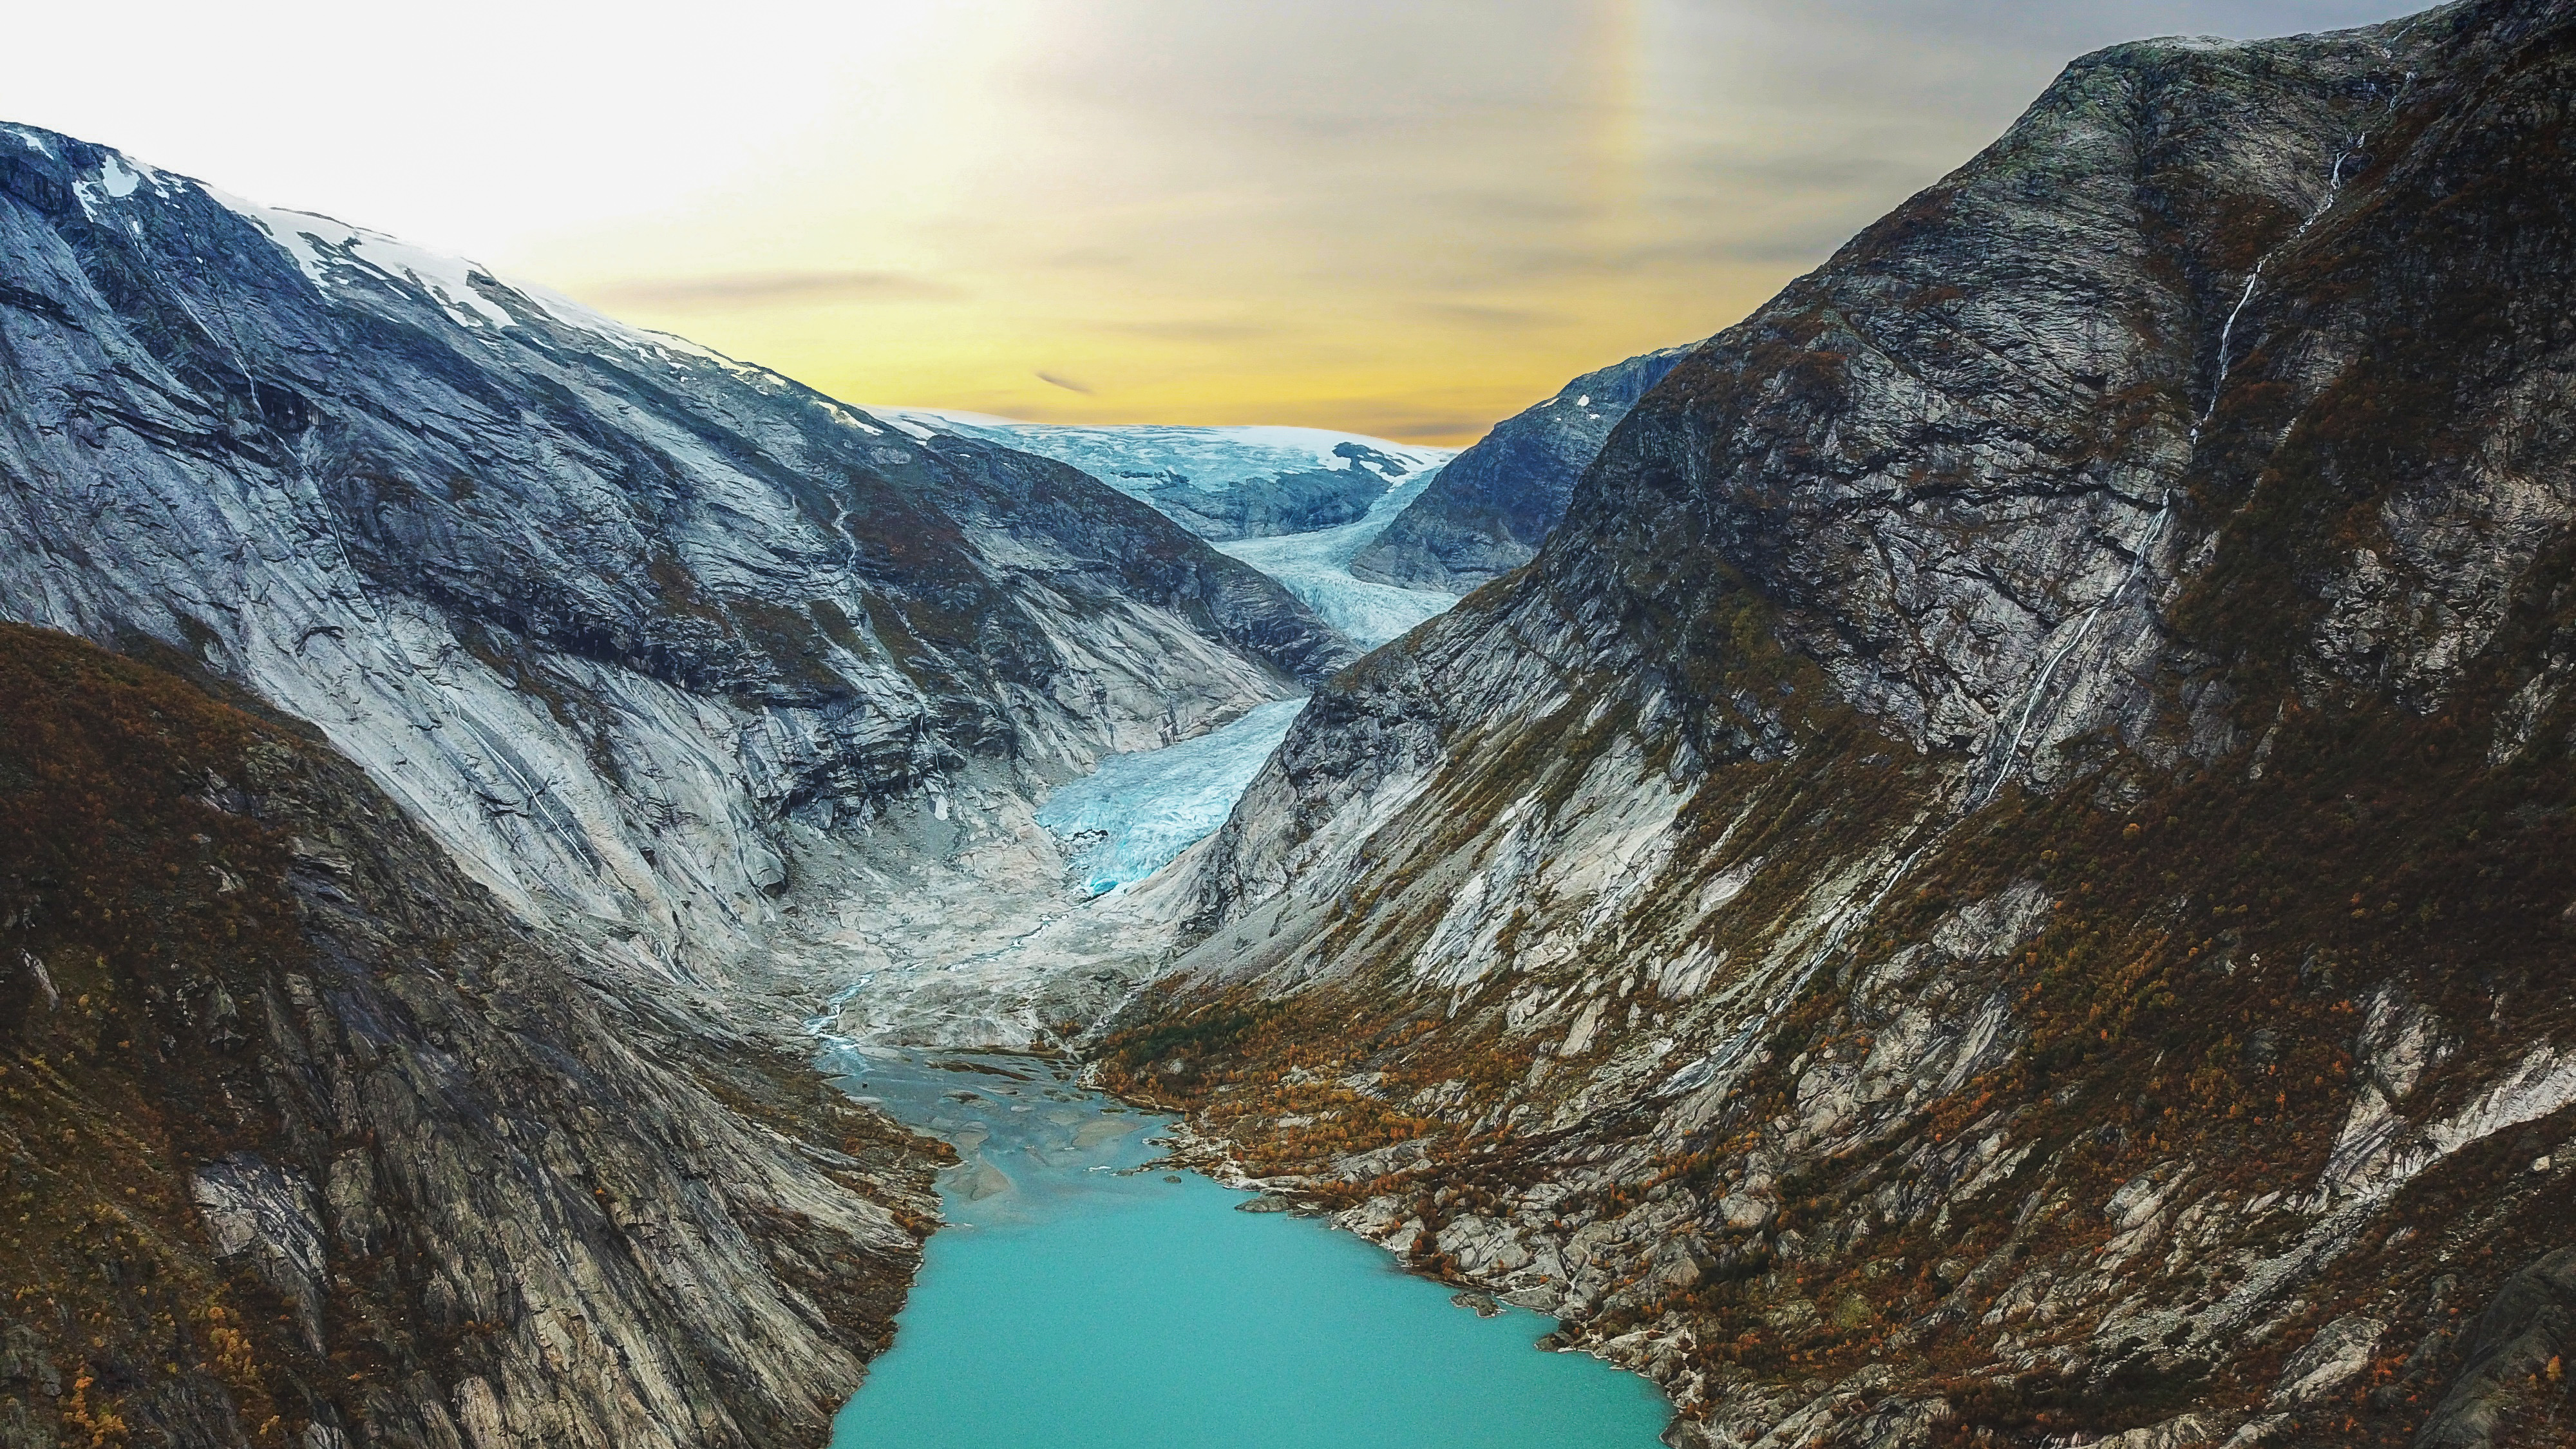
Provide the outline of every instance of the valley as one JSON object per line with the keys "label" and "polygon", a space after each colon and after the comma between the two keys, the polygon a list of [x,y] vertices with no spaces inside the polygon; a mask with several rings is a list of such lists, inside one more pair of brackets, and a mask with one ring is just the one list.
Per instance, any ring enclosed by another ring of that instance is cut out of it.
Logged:
{"label": "valley", "polygon": [[426,1446],[1085,1443],[1670,1445],[1678,1449],[2558,1444],[2576,1316],[2576,367],[2576,3],[2467,0],[2375,26],[2266,41],[2140,40],[2075,59],[2000,137],[1724,332],[1587,371],[1461,451],[1314,428],[1039,423],[947,409],[862,406],[374,231],[254,203],[59,132],[0,124],[0,1259],[0,1445]]}

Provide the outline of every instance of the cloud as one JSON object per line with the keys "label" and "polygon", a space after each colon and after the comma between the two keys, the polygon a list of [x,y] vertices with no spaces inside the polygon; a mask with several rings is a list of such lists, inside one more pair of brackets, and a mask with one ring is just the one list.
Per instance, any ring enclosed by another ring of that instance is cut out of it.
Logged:
{"label": "cloud", "polygon": [[1032,375],[1055,387],[1087,396],[1094,394],[1094,389],[1079,382],[1054,374],[1039,369]]}
{"label": "cloud", "polygon": [[1043,264],[1054,268],[1081,270],[1124,270],[1133,268],[1137,264],[1135,258],[1128,250],[1104,246],[1066,248],[1043,258]]}
{"label": "cloud", "polygon": [[[1936,179],[1944,163],[1872,149],[1858,155],[1837,155],[1829,152],[1793,151],[1759,155],[1740,151],[1708,153],[1688,173],[1694,183],[1744,188],[1766,198],[1790,198],[1818,192],[1862,193],[1877,197],[1902,194]],[[1946,164],[1962,159],[1951,155]]]}
{"label": "cloud", "polygon": [[1155,321],[1098,323],[1095,330],[1158,340],[1197,343],[1234,343],[1278,335],[1280,329],[1269,323],[1210,321]]}
{"label": "cloud", "polygon": [[1418,305],[1418,310],[1432,317],[1455,324],[1490,331],[1522,331],[1563,325],[1572,319],[1560,313],[1537,309],[1505,307],[1467,303],[1426,302]]}
{"label": "cloud", "polygon": [[605,284],[584,289],[589,299],[604,306],[736,308],[776,304],[950,299],[963,295],[955,286],[929,278],[899,272],[852,270],[721,274],[709,276],[652,278]]}
{"label": "cloud", "polygon": [[[1509,192],[1496,190],[1436,192],[1423,198],[1454,213],[1481,220],[1519,226],[1574,225],[1598,220],[1605,208],[1597,197],[1568,194],[1551,194],[1550,190],[1535,188]],[[1562,192],[1562,182],[1545,182],[1546,186]]]}

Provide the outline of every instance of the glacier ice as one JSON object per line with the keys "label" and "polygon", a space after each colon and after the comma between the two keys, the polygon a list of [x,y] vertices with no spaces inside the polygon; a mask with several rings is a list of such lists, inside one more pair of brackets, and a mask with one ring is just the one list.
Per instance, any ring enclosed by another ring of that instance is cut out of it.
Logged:
{"label": "glacier ice", "polygon": [[1034,815],[1038,823],[1077,846],[1074,863],[1087,873],[1090,889],[1097,894],[1144,878],[1224,823],[1233,806],[1290,727],[1306,701],[1300,699],[1263,704],[1217,730],[1163,749],[1108,756],[1094,773],[1060,788]]}
{"label": "glacier ice", "polygon": [[1454,595],[1362,581],[1349,572],[1350,563],[1429,484],[1430,473],[1392,488],[1372,505],[1364,519],[1335,528],[1264,538],[1244,539],[1217,544],[1218,550],[1270,575],[1320,616],[1365,649],[1381,646],[1455,604]]}
{"label": "glacier ice", "polygon": [[[1034,816],[1038,823],[1069,843],[1093,893],[1105,892],[1145,878],[1221,825],[1270,753],[1286,735],[1304,700],[1264,704],[1218,730],[1165,748],[1106,757],[1095,773],[1062,787]],[[1455,604],[1455,596],[1361,581],[1348,572],[1350,560],[1420,493],[1432,474],[1426,473],[1387,492],[1360,521],[1336,528],[1218,544],[1219,550],[1270,575],[1332,625],[1365,648],[1381,645]]]}
{"label": "glacier ice", "polygon": [[[920,433],[950,432],[974,436],[1067,463],[1140,500],[1153,504],[1153,485],[1177,473],[1205,490],[1224,491],[1244,482],[1294,472],[1361,466],[1397,483],[1426,476],[1456,455],[1457,449],[1407,444],[1332,430],[1272,425],[1212,426],[1129,424],[1096,426],[1043,424],[946,409],[870,406],[869,414]],[[1358,460],[1334,451],[1345,444],[1363,450]]]}
{"label": "glacier ice", "polygon": [[[1400,636],[1455,602],[1449,594],[1367,582],[1351,576],[1349,565],[1425,488],[1458,451],[1325,430],[1282,426],[1053,425],[943,409],[874,407],[868,413],[918,437],[946,431],[979,437],[1064,461],[1152,506],[1163,506],[1153,484],[1174,475],[1187,476],[1197,488],[1220,491],[1280,473],[1365,465],[1393,484],[1358,521],[1330,528],[1217,543],[1221,551],[1272,576],[1329,623],[1366,649]],[[1333,450],[1355,444],[1366,452],[1357,462]]]}

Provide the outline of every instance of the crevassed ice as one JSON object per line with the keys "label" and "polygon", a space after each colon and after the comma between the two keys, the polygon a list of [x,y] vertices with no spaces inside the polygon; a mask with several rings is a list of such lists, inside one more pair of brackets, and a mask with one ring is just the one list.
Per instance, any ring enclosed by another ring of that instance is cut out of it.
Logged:
{"label": "crevassed ice", "polygon": [[1167,748],[1108,757],[1094,774],[1060,788],[1036,814],[1037,822],[1060,837],[1077,840],[1093,831],[1106,836],[1074,857],[1096,893],[1141,880],[1221,825],[1251,780],[1285,735],[1306,701],[1299,699],[1262,705],[1218,730]]}
{"label": "crevassed ice", "polygon": [[[1456,455],[1457,449],[1412,444],[1325,429],[1272,425],[1041,424],[951,409],[869,405],[867,411],[923,438],[938,431],[965,434],[1065,462],[1151,505],[1155,486],[1178,474],[1202,491],[1222,493],[1248,481],[1311,470],[1338,471],[1355,467],[1394,482],[1423,477]],[[1346,443],[1368,451],[1356,461],[1333,451]]]}
{"label": "crevassed ice", "polygon": [[[1268,574],[1353,641],[1369,649],[1384,644],[1452,605],[1452,595],[1360,581],[1350,575],[1348,565],[1422,490],[1458,451],[1319,429],[1278,426],[1063,425],[1029,423],[985,414],[916,407],[869,407],[868,413],[924,441],[938,431],[965,434],[1061,460],[1152,506],[1160,506],[1155,486],[1181,474],[1198,490],[1220,492],[1288,472],[1360,468],[1391,483],[1361,519],[1341,527],[1216,544],[1219,550]],[[1358,461],[1332,451],[1347,443],[1370,450]]]}
{"label": "crevassed ice", "polygon": [[1361,520],[1336,528],[1266,538],[1246,539],[1214,545],[1222,552],[1271,576],[1320,616],[1364,648],[1376,648],[1453,606],[1454,596],[1363,581],[1350,575],[1349,564],[1429,483],[1429,474],[1395,487],[1376,501]]}
{"label": "crevassed ice", "polygon": [[[1062,787],[1035,815],[1039,823],[1061,838],[1078,842],[1092,831],[1105,837],[1082,848],[1075,858],[1096,894],[1141,880],[1224,823],[1236,801],[1290,727],[1304,701],[1265,704],[1217,731],[1164,749],[1109,757],[1093,775]],[[1339,528],[1215,545],[1223,552],[1270,575],[1328,622],[1365,648],[1383,644],[1453,605],[1453,596],[1364,582],[1351,576],[1347,565],[1429,482],[1428,472],[1380,497],[1364,518]]]}

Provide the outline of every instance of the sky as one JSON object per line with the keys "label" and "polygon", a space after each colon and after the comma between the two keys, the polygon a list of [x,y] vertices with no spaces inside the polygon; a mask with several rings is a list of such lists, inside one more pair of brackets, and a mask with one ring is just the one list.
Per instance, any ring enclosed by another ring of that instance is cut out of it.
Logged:
{"label": "sky", "polygon": [[1584,371],[1722,330],[1869,221],[1977,152],[2077,53],[2158,34],[2272,35],[2378,21],[2417,7],[2352,0],[1082,0],[736,0],[732,5],[461,0],[437,8],[286,0],[95,0],[14,13],[10,49],[57,63],[9,67],[0,117],[71,133],[270,205],[312,210],[464,255],[641,325],[677,333],[859,404],[942,406],[1049,422],[1297,423],[1460,445]]}

